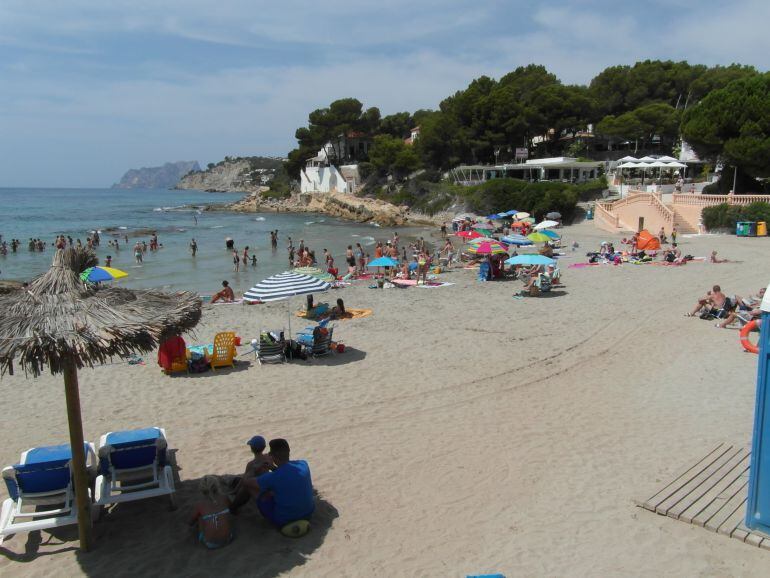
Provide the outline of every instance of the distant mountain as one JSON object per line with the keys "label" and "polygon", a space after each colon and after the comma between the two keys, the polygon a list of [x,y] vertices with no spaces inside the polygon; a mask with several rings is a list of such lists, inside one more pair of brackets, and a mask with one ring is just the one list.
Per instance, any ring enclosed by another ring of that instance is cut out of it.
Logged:
{"label": "distant mountain", "polygon": [[162,166],[156,167],[145,167],[138,169],[131,169],[127,171],[119,182],[112,185],[113,189],[154,188],[170,188],[175,186],[180,180],[184,176],[191,172],[200,171],[200,167],[197,161],[177,161],[179,162],[166,163]]}

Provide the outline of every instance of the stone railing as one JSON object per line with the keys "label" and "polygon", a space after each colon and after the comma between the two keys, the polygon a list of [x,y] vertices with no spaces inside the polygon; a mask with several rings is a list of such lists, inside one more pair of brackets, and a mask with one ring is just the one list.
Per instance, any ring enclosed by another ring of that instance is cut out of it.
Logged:
{"label": "stone railing", "polygon": [[691,205],[704,207],[713,206],[725,203],[735,205],[746,205],[760,201],[770,203],[770,195],[715,195],[693,194],[682,194],[672,194],[672,201],[674,205]]}
{"label": "stone railing", "polygon": [[603,203],[597,202],[594,207],[594,219],[606,225],[612,229],[615,229],[620,227],[618,216],[608,211],[605,207]]}

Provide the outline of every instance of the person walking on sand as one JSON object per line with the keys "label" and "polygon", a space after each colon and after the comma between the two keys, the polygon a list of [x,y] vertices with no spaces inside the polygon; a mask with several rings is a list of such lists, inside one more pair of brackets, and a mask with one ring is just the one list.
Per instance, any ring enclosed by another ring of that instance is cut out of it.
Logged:
{"label": "person walking on sand", "polygon": [[672,230],[671,234],[672,244],[676,244],[677,240],[677,231],[676,227],[673,227]]}

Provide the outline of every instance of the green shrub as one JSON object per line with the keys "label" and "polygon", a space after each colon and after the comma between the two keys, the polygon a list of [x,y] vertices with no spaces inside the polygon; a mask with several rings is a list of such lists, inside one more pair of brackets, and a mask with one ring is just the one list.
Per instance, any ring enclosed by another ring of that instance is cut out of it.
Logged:
{"label": "green shrub", "polygon": [[722,229],[728,229],[735,232],[737,222],[746,221],[761,221],[770,222],[770,204],[763,202],[755,202],[748,205],[730,205],[726,203],[710,207],[704,208],[702,212],[703,223],[707,230]]}
{"label": "green shrub", "polygon": [[527,212],[540,221],[548,213],[554,211],[561,213],[563,219],[568,222],[573,217],[579,194],[576,186],[564,183],[552,182],[541,182],[531,183],[527,181],[515,179],[495,179],[473,187],[469,187],[462,193],[473,211],[480,214],[486,214],[514,209]]}

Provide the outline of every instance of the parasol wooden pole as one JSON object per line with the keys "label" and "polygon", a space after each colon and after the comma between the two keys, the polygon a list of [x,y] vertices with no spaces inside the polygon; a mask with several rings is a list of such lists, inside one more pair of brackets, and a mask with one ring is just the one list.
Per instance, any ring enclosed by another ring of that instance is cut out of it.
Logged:
{"label": "parasol wooden pole", "polygon": [[92,540],[92,525],[90,513],[90,505],[88,489],[89,483],[86,467],[83,432],[81,414],[77,369],[72,359],[66,359],[64,363],[64,377],[66,402],[72,453],[72,466],[74,477],[74,486],[76,501],[80,547],[83,552],[90,551]]}

